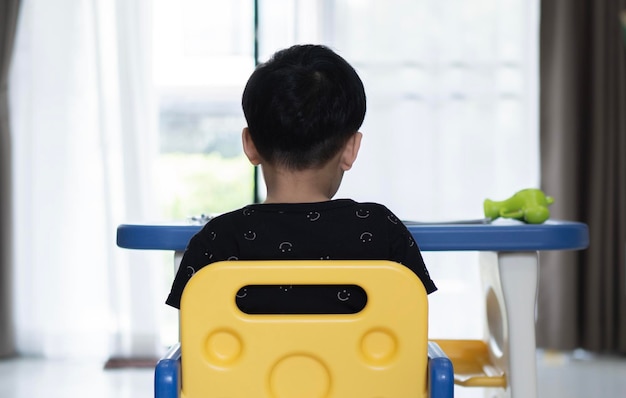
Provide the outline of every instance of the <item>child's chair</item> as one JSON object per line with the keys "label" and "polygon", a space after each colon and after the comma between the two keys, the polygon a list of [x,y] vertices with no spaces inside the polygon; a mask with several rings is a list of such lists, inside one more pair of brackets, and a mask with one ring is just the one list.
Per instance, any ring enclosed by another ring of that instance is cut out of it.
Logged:
{"label": "child's chair", "polygon": [[[387,261],[234,261],[212,264],[200,270],[189,282],[182,297],[180,317],[181,344],[177,345],[158,363],[155,374],[155,394],[157,398],[261,397],[276,398],[421,397],[441,398],[453,396],[453,372],[451,362],[435,343],[428,343],[428,309],[427,296],[420,280],[407,267]],[[284,290],[284,307],[261,314],[246,310],[242,300],[256,286],[270,286],[278,295]],[[329,291],[334,300],[343,302],[358,301],[348,313],[316,313],[308,306],[299,314],[298,305],[289,299],[291,288],[299,289],[299,299],[317,302],[316,294],[321,294],[320,302],[328,302]]]}

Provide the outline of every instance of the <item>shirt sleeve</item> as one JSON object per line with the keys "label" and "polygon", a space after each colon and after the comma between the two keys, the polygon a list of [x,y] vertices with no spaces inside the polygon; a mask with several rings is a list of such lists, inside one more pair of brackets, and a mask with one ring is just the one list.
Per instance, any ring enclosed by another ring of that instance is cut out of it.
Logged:
{"label": "shirt sleeve", "polygon": [[216,261],[211,252],[210,232],[205,228],[192,237],[183,255],[182,261],[176,274],[169,294],[165,303],[180,310],[180,303],[183,291],[190,278],[198,271],[205,266]]}
{"label": "shirt sleeve", "polygon": [[[391,233],[391,260],[392,260],[404,265],[413,271],[421,280],[428,294],[437,290],[436,286],[432,280],[424,262],[418,245],[410,232],[403,223],[398,223],[393,225],[393,229]],[[393,213],[391,213],[393,218],[397,219]]]}

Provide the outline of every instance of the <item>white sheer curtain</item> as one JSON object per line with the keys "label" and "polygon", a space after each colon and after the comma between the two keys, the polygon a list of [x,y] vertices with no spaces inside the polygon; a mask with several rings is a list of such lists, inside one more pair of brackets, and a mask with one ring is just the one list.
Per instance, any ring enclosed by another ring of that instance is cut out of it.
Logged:
{"label": "white sheer curtain", "polygon": [[158,346],[158,314],[155,303],[163,299],[157,274],[151,266],[151,254],[124,251],[115,246],[115,230],[118,223],[155,218],[152,208],[152,158],[156,153],[154,135],[155,117],[151,103],[148,35],[150,22],[149,1],[67,0],[27,0],[23,2],[11,75],[11,106],[14,149],[15,255],[15,319],[18,350],[21,354],[52,357],[95,356],[153,356]]}
{"label": "white sheer curtain", "polygon": [[537,33],[538,19],[536,2],[524,0],[396,0],[385,2],[367,0],[342,3],[335,8],[335,24],[333,45],[353,61],[362,74],[369,93],[369,107],[364,132],[363,153],[353,179],[347,179],[344,189],[354,195],[378,199],[387,203],[406,219],[429,220],[478,218],[482,216],[482,202],[487,197],[507,197],[519,189],[537,185],[539,176],[537,118]]}

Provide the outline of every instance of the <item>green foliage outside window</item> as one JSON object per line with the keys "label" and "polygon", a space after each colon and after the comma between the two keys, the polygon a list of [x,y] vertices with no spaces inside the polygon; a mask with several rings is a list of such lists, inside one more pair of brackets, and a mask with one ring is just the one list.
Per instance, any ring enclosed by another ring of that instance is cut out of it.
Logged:
{"label": "green foliage outside window", "polygon": [[233,157],[224,157],[218,152],[212,152],[207,154],[199,153],[166,153],[160,155],[158,167],[158,196],[161,200],[160,206],[165,217],[174,220],[183,220],[203,214],[208,215],[214,215],[236,209],[250,203],[253,199],[253,168],[243,154]]}

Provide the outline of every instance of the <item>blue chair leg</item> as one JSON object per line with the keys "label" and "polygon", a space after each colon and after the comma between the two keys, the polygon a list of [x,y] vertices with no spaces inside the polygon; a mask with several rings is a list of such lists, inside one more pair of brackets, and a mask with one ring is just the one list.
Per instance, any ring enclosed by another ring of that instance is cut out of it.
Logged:
{"label": "blue chair leg", "polygon": [[180,394],[180,356],[181,358],[180,344],[173,345],[165,356],[159,360],[155,368],[154,391],[155,398],[179,398]]}
{"label": "blue chair leg", "polygon": [[429,363],[428,367],[429,371],[429,398],[454,398],[454,372],[452,363],[441,348],[435,342],[429,342],[428,349]]}

